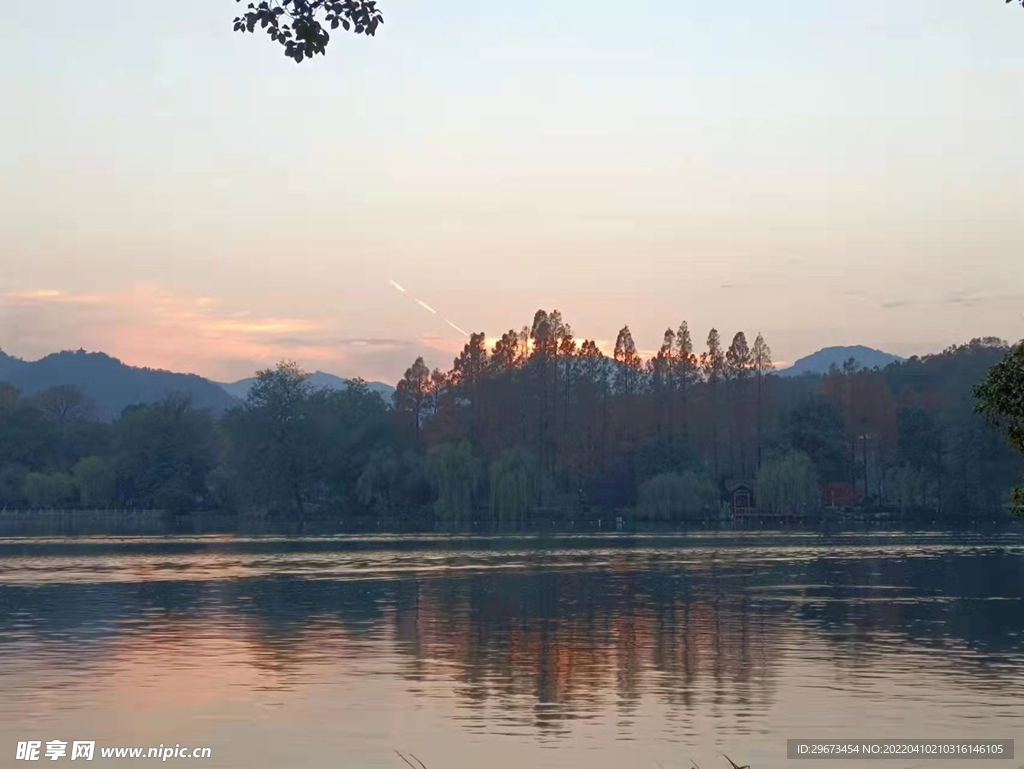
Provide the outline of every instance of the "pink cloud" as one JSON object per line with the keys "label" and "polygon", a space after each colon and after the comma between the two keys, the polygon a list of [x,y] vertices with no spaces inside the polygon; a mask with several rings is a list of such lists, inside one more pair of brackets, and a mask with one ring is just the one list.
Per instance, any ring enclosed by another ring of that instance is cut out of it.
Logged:
{"label": "pink cloud", "polygon": [[107,352],[130,364],[198,373],[219,380],[242,378],[281,359],[294,359],[307,368],[319,368],[343,375],[390,381],[419,354],[443,365],[451,353],[461,349],[464,339],[428,339],[354,338],[345,334],[343,324],[336,320],[261,314],[253,309],[229,305],[218,297],[180,293],[155,283],[138,283],[103,295],[54,289],[21,289],[0,293],[0,310],[11,333],[8,343],[14,345],[18,354],[38,357],[58,349],[82,347]]}

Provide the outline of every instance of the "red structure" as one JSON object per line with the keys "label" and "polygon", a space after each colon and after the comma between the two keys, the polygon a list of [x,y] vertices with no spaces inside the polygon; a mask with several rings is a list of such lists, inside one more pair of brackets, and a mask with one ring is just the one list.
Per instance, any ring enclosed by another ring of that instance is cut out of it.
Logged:
{"label": "red structure", "polygon": [[826,483],[824,493],[826,505],[834,507],[849,507],[858,504],[861,500],[862,494],[851,485],[843,482]]}

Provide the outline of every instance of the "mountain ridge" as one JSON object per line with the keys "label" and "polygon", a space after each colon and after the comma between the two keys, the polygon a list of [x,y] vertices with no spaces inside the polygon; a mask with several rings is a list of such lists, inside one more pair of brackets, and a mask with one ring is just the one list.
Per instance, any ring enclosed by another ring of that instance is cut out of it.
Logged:
{"label": "mountain ridge", "polygon": [[237,404],[236,400],[211,381],[195,374],[132,366],[103,352],[90,352],[80,349],[52,353],[34,361],[26,361],[0,351],[0,379],[14,386],[25,396],[32,396],[50,387],[67,384],[75,385],[96,404],[97,415],[103,420],[114,420],[127,406],[153,402],[171,393],[184,393],[191,397],[195,406],[219,413]]}
{"label": "mountain ridge", "polygon": [[[187,393],[197,407],[220,413],[243,402],[256,378],[251,376],[232,382],[219,382],[194,374],[129,365],[104,352],[64,351],[52,353],[35,361],[24,360],[0,349],[0,379],[13,385],[28,397],[57,384],[75,384],[96,403],[98,415],[105,420],[115,419],[127,406],[155,401],[170,393]],[[891,363],[906,361],[903,357],[863,345],[825,347],[799,359],[791,366],[777,371],[780,376],[789,377],[826,374],[832,365],[841,366],[852,357],[861,368],[883,368]],[[338,391],[347,388],[353,380],[317,370],[309,376],[314,387]],[[367,388],[390,403],[396,387],[383,382],[366,381]]]}
{"label": "mountain ridge", "polygon": [[[332,390],[342,390],[350,386],[353,380],[318,370],[310,375],[309,382],[316,388]],[[233,382],[215,382],[229,394],[240,400],[244,400],[257,377],[249,377]],[[394,386],[378,381],[365,381],[366,385],[369,390],[378,394],[389,404],[395,390]]]}
{"label": "mountain ridge", "polygon": [[[184,393],[191,397],[195,406],[219,413],[242,403],[256,377],[251,377],[229,383],[221,383],[197,374],[130,365],[104,352],[88,352],[82,349],[55,352],[31,362],[9,354],[0,347],[0,380],[13,385],[25,396],[30,397],[50,387],[67,384],[75,385],[96,404],[98,418],[108,421],[116,419],[127,406],[150,403],[172,393]],[[309,378],[314,387],[338,390],[346,389],[352,381],[326,372],[316,371]],[[382,382],[367,382],[368,388],[389,404],[395,387]]]}
{"label": "mountain ridge", "polygon": [[896,362],[905,362],[906,358],[874,348],[863,345],[854,345],[850,346],[831,346],[822,348],[795,361],[792,366],[778,371],[778,375],[792,377],[807,374],[827,374],[832,364],[842,368],[844,363],[852,358],[862,368],[882,368]]}

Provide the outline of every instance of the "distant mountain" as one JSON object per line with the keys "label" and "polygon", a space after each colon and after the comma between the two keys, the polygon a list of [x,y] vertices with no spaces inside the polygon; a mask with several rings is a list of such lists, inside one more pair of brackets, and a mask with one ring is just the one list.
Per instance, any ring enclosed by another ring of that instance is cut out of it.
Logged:
{"label": "distant mountain", "polygon": [[153,402],[168,394],[181,393],[191,396],[194,406],[220,413],[238,402],[216,384],[197,375],[176,373],[154,369],[133,367],[103,353],[89,353],[79,350],[51,354],[37,361],[25,361],[0,352],[0,379],[17,387],[23,396],[30,396],[55,385],[72,384],[77,386],[96,403],[98,417],[107,420],[115,419],[129,405]]}
{"label": "distant mountain", "polygon": [[6,381],[8,375],[28,365],[27,361],[8,355],[0,348],[0,381]]}
{"label": "distant mountain", "polygon": [[[309,380],[314,387],[332,390],[346,390],[352,381],[323,371],[316,371],[311,375]],[[236,398],[244,400],[255,381],[255,377],[250,377],[231,383],[218,383],[227,393]],[[380,382],[366,382],[368,389],[372,392],[378,393],[386,403],[391,403],[392,397],[395,390],[393,386]]]}
{"label": "distant mountain", "polygon": [[896,355],[861,345],[855,346],[844,346],[826,347],[808,356],[798,359],[791,367],[778,371],[780,376],[799,376],[805,374],[822,374],[827,373],[833,364],[841,368],[845,362],[852,358],[857,362],[859,368],[883,368],[892,363],[906,360]]}

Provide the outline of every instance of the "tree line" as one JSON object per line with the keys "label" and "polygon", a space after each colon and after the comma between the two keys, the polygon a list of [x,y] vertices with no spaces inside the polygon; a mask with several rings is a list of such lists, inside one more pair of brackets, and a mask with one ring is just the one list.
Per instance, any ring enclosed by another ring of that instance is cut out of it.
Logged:
{"label": "tree line", "polygon": [[620,330],[610,356],[593,340],[578,341],[558,311],[538,311],[530,324],[488,343],[483,333],[473,333],[449,370],[431,369],[418,357],[399,381],[391,404],[358,381],[342,392],[317,389],[293,362],[260,372],[244,403],[217,417],[178,395],[129,408],[111,423],[96,421],[78,388],[62,385],[28,398],[0,382],[0,505],[8,507],[123,507],[313,515],[365,516],[392,523],[466,525],[479,522],[527,525],[537,517],[596,518],[614,513],[661,521],[706,520],[725,515],[733,488],[742,483],[754,490],[753,505],[762,510],[812,517],[828,506],[950,518],[996,515],[1006,508],[1024,465],[977,408],[972,389],[1011,351],[1000,339],[982,339],[878,370],[861,369],[852,361],[821,376],[779,377],[773,369],[771,349],[761,334],[734,333],[727,345],[713,328],[698,352],[686,323],[667,329],[657,350],[644,361],[627,325]]}

